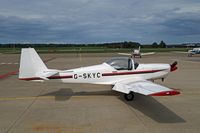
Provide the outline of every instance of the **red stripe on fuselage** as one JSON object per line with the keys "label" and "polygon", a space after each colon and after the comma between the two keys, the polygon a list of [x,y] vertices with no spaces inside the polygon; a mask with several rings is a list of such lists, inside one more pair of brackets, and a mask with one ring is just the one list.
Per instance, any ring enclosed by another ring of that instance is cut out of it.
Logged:
{"label": "red stripe on fuselage", "polygon": [[[68,75],[66,76],[51,76],[46,78],[51,79],[62,79],[69,78],[73,78],[73,76],[72,75]],[[38,77],[33,77],[29,78],[20,78],[20,80],[44,80],[42,78]]]}
{"label": "red stripe on fuselage", "polygon": [[[119,72],[107,73],[103,73],[102,76],[111,76],[126,75],[139,74],[152,73],[159,72],[167,69],[161,69],[159,70],[145,70],[141,71],[127,72]],[[54,76],[46,77],[49,79],[62,79],[69,78],[73,78],[73,75],[69,75],[65,76]],[[42,78],[38,77],[33,77],[29,78],[20,78],[20,80],[44,80]]]}
{"label": "red stripe on fuselage", "polygon": [[47,78],[52,79],[58,79],[69,78],[73,78],[73,76],[72,75],[68,75],[66,76],[52,76]]}
{"label": "red stripe on fuselage", "polygon": [[162,71],[167,69],[161,69],[159,70],[146,70],[140,71],[126,72],[117,72],[107,73],[103,73],[102,76],[111,76],[124,75],[138,74],[152,73]]}

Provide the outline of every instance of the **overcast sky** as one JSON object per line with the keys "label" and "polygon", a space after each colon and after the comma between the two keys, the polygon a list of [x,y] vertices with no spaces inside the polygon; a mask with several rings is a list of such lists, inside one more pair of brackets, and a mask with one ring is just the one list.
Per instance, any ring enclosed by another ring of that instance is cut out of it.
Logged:
{"label": "overcast sky", "polygon": [[168,43],[196,42],[200,42],[200,0],[30,0],[0,0],[0,43],[18,42],[43,43],[93,43],[106,42],[129,41],[136,41],[142,43],[150,43],[157,41],[163,40]]}

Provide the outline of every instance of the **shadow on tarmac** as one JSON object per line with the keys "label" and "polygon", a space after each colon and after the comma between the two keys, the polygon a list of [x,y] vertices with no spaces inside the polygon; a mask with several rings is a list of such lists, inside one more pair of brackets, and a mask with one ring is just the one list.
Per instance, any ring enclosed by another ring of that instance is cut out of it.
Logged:
{"label": "shadow on tarmac", "polygon": [[57,91],[52,92],[41,95],[38,96],[54,96],[56,101],[64,101],[70,99],[70,97],[74,95],[74,91],[73,93],[72,89],[67,89],[69,88],[65,89],[61,89]]}
{"label": "shadow on tarmac", "polygon": [[124,95],[119,95],[119,93],[117,92],[106,90],[108,91],[102,91],[84,92],[86,91],[78,92],[73,92],[73,90],[68,88],[63,88],[57,91],[44,94],[39,96],[55,96],[55,100],[58,101],[64,101],[70,99],[70,97],[75,96],[85,96],[96,95],[113,96],[117,96],[121,101],[129,106],[134,109],[139,111],[150,118],[160,123],[185,123],[186,121],[182,118],[163,105],[152,97],[148,96],[144,96],[139,94],[135,94],[135,98],[134,101],[126,101],[123,96]]}
{"label": "shadow on tarmac", "polygon": [[154,120],[160,123],[185,123],[186,121],[175,113],[173,112],[162,104],[152,97],[148,96],[144,96],[139,94],[135,94],[135,98],[134,101],[130,102],[126,101],[125,100],[121,95],[119,98],[119,99],[131,107],[141,112],[145,115]]}
{"label": "shadow on tarmac", "polygon": [[109,95],[107,96],[111,95],[114,95],[119,96],[116,94],[118,94],[117,92],[109,91],[110,90],[106,91],[108,90],[104,91],[94,91],[86,92],[88,91],[74,92],[72,89],[68,88],[61,88],[60,90],[48,93],[41,95],[38,96],[54,96],[56,101],[64,101],[69,99],[73,96],[89,96],[102,95],[104,96]]}

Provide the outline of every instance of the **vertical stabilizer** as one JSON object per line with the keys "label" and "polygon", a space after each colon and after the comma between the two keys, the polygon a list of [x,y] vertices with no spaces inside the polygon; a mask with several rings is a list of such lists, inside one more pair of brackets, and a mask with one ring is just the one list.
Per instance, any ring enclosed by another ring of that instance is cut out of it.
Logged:
{"label": "vertical stabilizer", "polygon": [[45,70],[48,70],[46,66],[43,62],[39,56],[36,52],[34,48],[23,48],[21,51],[20,65],[19,72],[19,78],[28,78],[39,77],[43,74]]}

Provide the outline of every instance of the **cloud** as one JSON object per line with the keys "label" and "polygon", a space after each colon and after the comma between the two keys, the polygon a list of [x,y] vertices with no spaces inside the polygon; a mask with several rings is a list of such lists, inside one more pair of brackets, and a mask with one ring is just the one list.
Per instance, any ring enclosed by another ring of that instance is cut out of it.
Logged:
{"label": "cloud", "polygon": [[20,0],[8,0],[10,1],[0,0],[1,3],[0,8],[0,42],[55,42],[78,43],[112,42],[117,41],[137,41],[143,43],[151,43],[155,41],[165,40],[170,43],[176,42],[195,41],[199,41],[200,31],[199,25],[200,21],[199,17],[200,15],[200,3],[196,0],[154,0],[150,1],[146,0],[125,0],[127,1],[119,0],[66,0],[36,0],[32,1]]}

